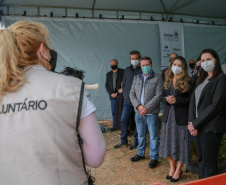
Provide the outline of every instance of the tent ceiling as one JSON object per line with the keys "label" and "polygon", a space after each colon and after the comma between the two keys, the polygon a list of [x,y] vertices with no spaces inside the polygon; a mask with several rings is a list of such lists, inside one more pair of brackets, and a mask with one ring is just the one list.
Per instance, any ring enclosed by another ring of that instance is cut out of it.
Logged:
{"label": "tent ceiling", "polygon": [[34,0],[30,1],[26,0],[0,0],[0,5],[4,6],[9,5],[17,5],[36,6],[63,7],[83,9],[98,10],[104,10],[125,11],[144,12],[155,13],[159,13],[167,15],[176,14],[192,16],[203,17],[215,18],[226,19],[226,12],[224,8],[226,7],[226,1],[224,0],[164,0],[62,0]]}

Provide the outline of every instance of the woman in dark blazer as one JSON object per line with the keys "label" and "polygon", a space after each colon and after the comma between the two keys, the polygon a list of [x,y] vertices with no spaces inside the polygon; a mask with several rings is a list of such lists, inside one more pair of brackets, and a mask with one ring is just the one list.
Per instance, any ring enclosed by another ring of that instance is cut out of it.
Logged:
{"label": "woman in dark blazer", "polygon": [[190,131],[191,135],[196,136],[196,144],[197,152],[199,160],[199,179],[204,178],[212,176],[218,174],[218,165],[217,158],[221,141],[223,135],[226,131],[226,76],[222,72],[220,61],[218,54],[214,50],[210,49],[204,49],[201,54],[201,68],[199,72],[199,76],[196,88],[191,97],[189,109],[189,121],[188,130]]}
{"label": "woman in dark blazer", "polygon": [[192,78],[189,77],[187,73],[187,66],[186,62],[184,58],[179,56],[174,59],[170,64],[165,81],[164,85],[164,89],[163,93],[162,100],[164,104],[164,110],[162,118],[162,123],[160,139],[160,157],[169,158],[170,168],[169,174],[166,177],[166,179],[170,179],[171,182],[177,182],[180,178],[182,166],[184,164],[188,164],[189,160],[189,133],[187,129],[188,119],[188,110],[189,106],[190,96],[192,92]]}

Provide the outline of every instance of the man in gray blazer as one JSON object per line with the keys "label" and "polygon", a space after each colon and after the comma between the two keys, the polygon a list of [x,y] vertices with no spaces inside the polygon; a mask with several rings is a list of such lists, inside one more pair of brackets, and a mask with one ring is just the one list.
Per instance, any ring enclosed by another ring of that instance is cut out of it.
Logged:
{"label": "man in gray blazer", "polygon": [[142,57],[140,63],[143,73],[134,77],[134,80],[131,88],[130,95],[130,99],[134,107],[135,113],[136,111],[135,118],[138,135],[138,142],[137,153],[134,157],[130,159],[133,162],[135,162],[145,158],[145,154],[146,130],[147,125],[150,137],[150,158],[151,160],[149,164],[149,168],[154,168],[158,163],[159,142],[158,133],[158,114],[160,110],[160,104],[163,87],[163,81],[161,76],[152,70],[152,62],[150,57]]}

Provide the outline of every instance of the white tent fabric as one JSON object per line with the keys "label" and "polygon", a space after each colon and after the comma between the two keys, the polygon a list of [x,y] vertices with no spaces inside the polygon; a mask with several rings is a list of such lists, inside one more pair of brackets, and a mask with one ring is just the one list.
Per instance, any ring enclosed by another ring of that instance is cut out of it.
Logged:
{"label": "white tent fabric", "polygon": [[226,26],[213,26],[203,25],[185,24],[184,27],[184,31],[185,41],[184,39],[185,47],[185,56],[187,60],[192,58],[195,59],[197,58],[199,53],[205,48],[211,48],[216,50],[217,51],[222,63],[224,62],[224,55],[226,52]]}
{"label": "white tent fabric", "polygon": [[[90,84],[99,83],[99,89],[90,91],[93,100],[97,108],[96,112],[98,119],[111,119],[110,103],[108,95],[105,89],[105,83],[106,73],[111,70],[110,67],[110,60],[116,58],[119,62],[119,67],[124,68],[130,65],[129,52],[132,50],[138,50],[143,55],[152,57],[154,62],[153,69],[158,72],[160,67],[159,58],[159,47],[158,26],[157,24],[131,21],[121,23],[120,21],[100,21],[86,20],[64,19],[34,18],[31,19],[34,20],[43,22],[49,29],[50,33],[50,41],[51,45],[58,53],[58,61],[56,71],[60,72],[64,66],[76,67],[85,71],[85,76],[84,80],[86,84]],[[24,19],[21,17],[4,17],[5,26],[7,26],[18,20]]]}
{"label": "white tent fabric", "polygon": [[[97,11],[108,11],[108,13],[101,12],[106,19],[106,14],[109,15],[109,11],[125,12],[123,14],[124,16],[126,11],[127,12],[134,16],[135,14],[144,13],[156,13],[162,15],[166,20],[170,20],[170,16],[173,20],[175,15],[184,15],[200,17],[214,18],[225,19],[226,15],[225,6],[226,8],[226,1],[222,0],[158,0],[96,0],[53,0],[40,0],[36,1],[20,0],[0,0],[0,10],[2,5],[5,8],[3,12],[6,16],[9,13],[16,14],[20,12],[19,14],[23,13],[23,11],[27,11],[28,16],[32,12],[37,14],[37,7],[39,7],[39,15],[43,16],[42,12],[45,11],[45,14],[48,16],[50,12],[53,12],[54,16],[71,16],[69,15],[65,15],[65,8],[69,9],[73,9],[74,15],[75,17],[75,12],[80,9],[81,10],[90,11],[90,16],[88,17],[93,17],[92,13],[94,13]],[[97,18],[99,15],[97,13]],[[8,10],[7,5],[9,8]]]}
{"label": "white tent fabric", "polygon": [[[130,50],[137,50],[141,52],[142,56],[150,56],[153,61],[153,68],[155,72],[160,73],[160,54],[159,31],[157,22],[134,21],[104,20],[82,19],[58,18],[43,18],[29,18],[32,20],[42,22],[47,26],[50,32],[50,41],[51,45],[58,53],[58,61],[56,71],[60,72],[64,66],[76,67],[85,71],[86,71],[84,80],[86,84],[90,84],[99,83],[99,89],[89,91],[97,108],[96,114],[99,120],[107,119],[111,119],[111,112],[110,103],[105,88],[105,82],[106,74],[110,69],[110,60],[114,58],[119,61],[119,67],[124,68],[130,65],[129,54]],[[214,48],[219,54],[223,62],[224,54],[226,51],[226,44],[225,40],[226,36],[226,27],[207,26],[184,24],[184,36],[186,59],[197,58],[202,49],[207,48]],[[24,19],[24,17],[3,16],[3,20],[6,27],[8,26],[16,21]]]}

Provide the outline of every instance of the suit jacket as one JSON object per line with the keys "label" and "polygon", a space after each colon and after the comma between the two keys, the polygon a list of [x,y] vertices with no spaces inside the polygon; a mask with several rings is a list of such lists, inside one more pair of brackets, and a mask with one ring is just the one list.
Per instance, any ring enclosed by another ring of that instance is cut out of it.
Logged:
{"label": "suit jacket", "polygon": [[189,108],[189,122],[193,122],[192,123],[194,127],[195,128],[207,133],[225,133],[226,131],[226,75],[222,74],[219,74],[216,78],[209,81],[202,91],[201,94],[198,104],[197,110],[198,112],[198,116],[196,119],[196,111],[195,94],[195,90],[192,95]]}
{"label": "suit jacket", "polygon": [[109,95],[110,100],[111,99],[115,99],[111,97],[112,92],[113,93],[116,93],[120,88],[121,90],[121,84],[123,79],[124,69],[122,69],[118,68],[117,74],[116,85],[116,90],[113,89],[113,72],[112,70],[110,71],[106,74],[106,78],[105,87]]}
{"label": "suit jacket", "polygon": [[142,74],[142,70],[140,66],[138,66],[134,69],[132,65],[130,65],[130,66],[126,68],[124,73],[122,85],[123,93],[124,98],[128,101],[130,102],[130,98],[129,95],[133,82],[135,76],[141,74]]}
{"label": "suit jacket", "polygon": [[[175,90],[175,93],[176,103],[174,104],[175,108],[175,114],[176,124],[181,126],[186,125],[188,125],[188,116],[189,104],[191,95],[194,88],[192,83],[190,83],[190,90],[184,93],[181,92],[177,90]],[[170,88],[166,90],[165,88],[163,91],[162,97],[162,101],[164,104],[164,111],[161,119],[165,124],[167,121],[169,112],[170,104],[166,101],[165,97],[172,94]]]}

